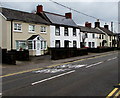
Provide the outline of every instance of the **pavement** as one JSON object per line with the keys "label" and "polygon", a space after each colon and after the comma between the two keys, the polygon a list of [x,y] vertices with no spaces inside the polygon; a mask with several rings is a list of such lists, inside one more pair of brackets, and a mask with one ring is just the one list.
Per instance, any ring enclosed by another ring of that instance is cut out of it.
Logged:
{"label": "pavement", "polygon": [[23,71],[35,69],[47,67],[48,66],[60,64],[73,61],[87,58],[98,56],[102,55],[117,52],[115,51],[109,51],[111,52],[97,53],[89,53],[88,55],[73,57],[64,59],[56,60],[51,60],[51,59],[50,55],[41,56],[35,57],[30,57],[30,60],[28,61],[18,61],[17,60],[16,65],[12,65],[4,64],[2,66],[2,75],[5,75],[14,73]]}
{"label": "pavement", "polygon": [[[49,66],[47,64],[43,69],[40,65],[37,69],[34,70],[32,69],[28,71],[17,72],[13,74],[3,75],[5,76],[1,77],[3,82],[1,85],[2,85],[2,90],[1,95],[6,96],[82,96],[89,96],[90,98],[94,97],[98,97],[98,96],[110,98],[112,98],[108,96],[119,96],[120,94],[120,90],[114,87],[119,84],[118,77],[118,52],[116,51],[111,51],[113,52],[109,52],[97,54],[92,54],[85,56],[72,58],[60,60],[52,61],[50,60],[53,64]],[[44,58],[42,57],[37,57],[40,58]],[[37,62],[40,60],[36,61]]]}

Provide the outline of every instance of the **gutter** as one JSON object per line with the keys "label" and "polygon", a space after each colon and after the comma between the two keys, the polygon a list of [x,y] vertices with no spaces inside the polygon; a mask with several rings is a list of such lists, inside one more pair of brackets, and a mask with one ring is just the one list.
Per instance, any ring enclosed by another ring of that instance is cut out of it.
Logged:
{"label": "gutter", "polygon": [[13,20],[11,20],[11,51],[13,48]]}

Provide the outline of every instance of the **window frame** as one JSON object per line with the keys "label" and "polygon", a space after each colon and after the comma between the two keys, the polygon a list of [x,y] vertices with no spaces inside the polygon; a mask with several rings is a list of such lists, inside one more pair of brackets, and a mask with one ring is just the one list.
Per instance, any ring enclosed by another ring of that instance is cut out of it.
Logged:
{"label": "window frame", "polygon": [[[60,26],[55,26],[55,33],[56,36],[60,36]],[[56,32],[57,28],[58,30],[58,32]]]}
{"label": "window frame", "polygon": [[40,32],[43,33],[47,33],[47,27],[45,26],[41,26],[40,28]]}
{"label": "window frame", "polygon": [[[30,32],[35,32],[35,27],[35,25],[29,24],[28,31]],[[33,26],[34,28],[32,31],[30,30],[30,26]],[[33,31],[33,30],[34,30],[34,31]]]}
{"label": "window frame", "polygon": [[[55,48],[60,48],[61,44],[60,41],[61,40],[55,40]],[[59,47],[57,47],[57,41],[59,42]]]}
{"label": "window frame", "polygon": [[[77,48],[77,41],[75,40],[73,40],[73,48]],[[75,43],[74,44],[74,42],[75,42]]]}
{"label": "window frame", "polygon": [[[17,23],[15,22],[13,26],[13,31],[18,32],[22,32],[22,24],[21,23]],[[18,29],[19,27],[17,26],[20,26],[21,29],[20,30]],[[15,28],[15,23],[16,25],[16,31]]]}
{"label": "window frame", "polygon": [[68,27],[64,27],[64,36],[69,36],[69,32]]}
{"label": "window frame", "polygon": [[[77,36],[76,28],[73,28],[73,36]],[[74,30],[75,30],[75,31],[74,32]]]}

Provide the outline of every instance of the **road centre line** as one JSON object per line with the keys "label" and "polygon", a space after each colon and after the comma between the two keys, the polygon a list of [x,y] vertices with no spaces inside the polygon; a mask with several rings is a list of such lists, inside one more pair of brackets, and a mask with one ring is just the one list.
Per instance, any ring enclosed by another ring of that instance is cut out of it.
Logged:
{"label": "road centre line", "polygon": [[115,58],[108,59],[107,61],[113,60],[117,58],[118,57],[113,57]]}
{"label": "road centre line", "polygon": [[97,62],[99,63],[92,64],[88,66],[85,67],[87,68],[100,64],[104,62]]}
{"label": "road centre line", "polygon": [[71,71],[57,75],[58,76],[55,76],[45,79],[32,83],[31,84],[32,86],[37,84],[40,83],[50,80],[56,78],[69,74],[75,72],[75,70]]}
{"label": "road centre line", "polygon": [[[83,59],[80,59],[72,62],[68,61],[67,63],[60,64],[47,66],[46,68],[49,68],[61,65],[65,64],[69,64],[75,62],[77,62],[85,60],[92,59],[105,56],[111,55],[109,52],[108,54],[96,56],[95,57],[91,57]],[[1,76],[0,77],[1,78],[3,78],[16,75],[25,73],[34,71],[39,70],[46,69],[44,68],[37,68],[35,69],[27,70],[14,73],[8,74]],[[117,53],[116,51],[114,54]]]}

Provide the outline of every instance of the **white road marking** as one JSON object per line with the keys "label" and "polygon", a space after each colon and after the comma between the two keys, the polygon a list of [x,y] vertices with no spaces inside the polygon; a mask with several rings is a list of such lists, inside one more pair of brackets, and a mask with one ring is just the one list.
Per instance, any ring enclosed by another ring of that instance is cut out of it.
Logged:
{"label": "white road marking", "polygon": [[2,94],[3,93],[0,93],[0,97]]}
{"label": "white road marking", "polygon": [[71,71],[70,71],[59,75],[55,76],[45,79],[32,83],[30,84],[33,85],[47,81],[52,79],[57,78],[61,76],[62,76],[75,72],[75,70]]}
{"label": "white road marking", "polygon": [[87,68],[100,64],[104,62],[97,62],[99,63],[92,64],[88,66],[85,67]]}
{"label": "white road marking", "polygon": [[32,72],[35,73],[53,73],[62,72],[67,70],[71,70],[69,69],[58,69],[54,68],[56,69],[45,69]]}
{"label": "white road marking", "polygon": [[80,68],[88,65],[86,64],[82,65],[73,65],[68,67],[71,68],[76,68],[74,69]]}
{"label": "white road marking", "polygon": [[113,58],[106,60],[109,61],[116,59],[118,57],[115,57]]}

